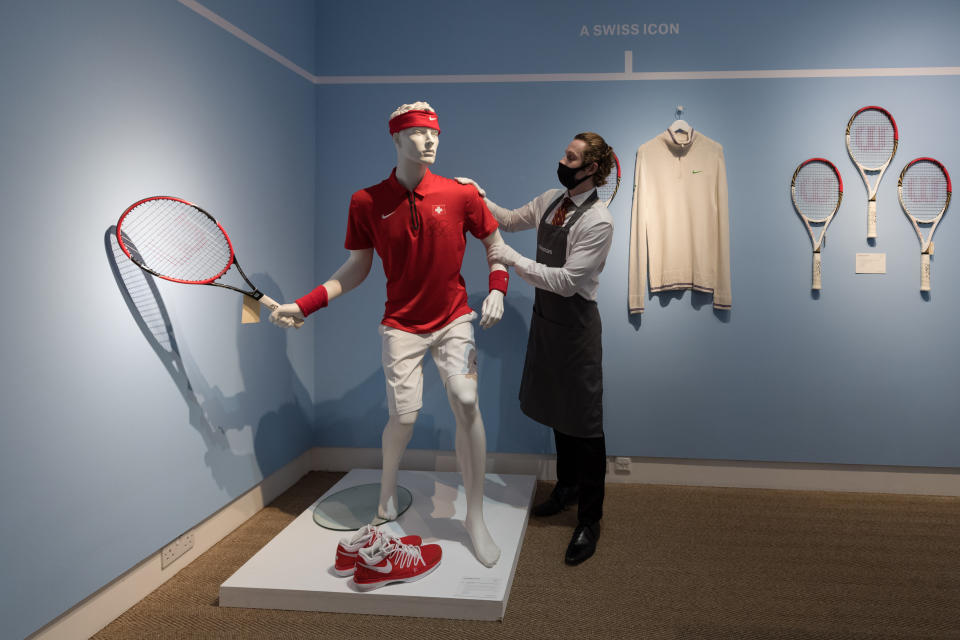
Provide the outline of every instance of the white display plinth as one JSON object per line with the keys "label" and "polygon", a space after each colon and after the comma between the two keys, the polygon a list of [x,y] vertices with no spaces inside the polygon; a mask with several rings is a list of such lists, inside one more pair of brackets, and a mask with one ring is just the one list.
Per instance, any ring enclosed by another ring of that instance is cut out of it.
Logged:
{"label": "white display plinth", "polygon": [[324,496],[358,484],[379,482],[380,470],[356,469],[347,474],[221,585],[219,606],[499,621],[504,616],[537,479],[530,475],[487,474],[484,489],[484,516],[489,531],[503,552],[496,566],[487,569],[475,558],[463,521],[467,508],[460,473],[400,471],[397,482],[412,492],[413,504],[398,520],[382,526],[396,535],[420,534],[425,544],[439,543],[444,551],[440,567],[420,581],[388,585],[369,592],[360,592],[349,578],[338,577],[332,571],[338,540],[353,533],[324,529],[313,522],[313,509]]}

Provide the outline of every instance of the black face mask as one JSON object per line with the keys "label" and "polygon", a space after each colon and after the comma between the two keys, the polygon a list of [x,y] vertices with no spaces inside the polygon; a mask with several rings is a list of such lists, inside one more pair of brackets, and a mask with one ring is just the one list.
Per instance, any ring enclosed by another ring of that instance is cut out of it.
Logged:
{"label": "black face mask", "polygon": [[557,175],[560,182],[563,186],[569,190],[574,188],[586,180],[592,177],[592,173],[578,180],[575,178],[575,174],[585,167],[570,168],[562,163],[558,163]]}

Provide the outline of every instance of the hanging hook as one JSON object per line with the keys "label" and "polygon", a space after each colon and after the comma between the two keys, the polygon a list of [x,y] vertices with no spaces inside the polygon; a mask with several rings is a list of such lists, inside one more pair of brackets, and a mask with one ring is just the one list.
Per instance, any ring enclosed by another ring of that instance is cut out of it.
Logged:
{"label": "hanging hook", "polygon": [[678,119],[676,120],[682,119],[682,116],[684,109],[683,105],[677,105],[675,113],[675,119]]}

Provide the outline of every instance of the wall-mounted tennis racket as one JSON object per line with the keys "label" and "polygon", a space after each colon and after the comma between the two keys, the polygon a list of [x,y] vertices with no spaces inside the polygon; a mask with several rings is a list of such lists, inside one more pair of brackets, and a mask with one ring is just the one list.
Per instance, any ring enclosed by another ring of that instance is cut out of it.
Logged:
{"label": "wall-mounted tennis racket", "polygon": [[598,192],[598,198],[604,205],[609,207],[613,200],[619,188],[621,181],[621,170],[619,160],[615,153],[612,153],[614,161],[605,183],[597,188]]}
{"label": "wall-mounted tennis racket", "polygon": [[[866,106],[855,112],[849,121],[846,130],[846,144],[850,157],[862,176],[868,194],[868,224],[867,239],[877,238],[877,209],[876,198],[879,185],[885,171],[895,155],[898,145],[898,130],[894,119],[888,111],[878,106]],[[876,180],[871,187],[870,176],[875,176]]]}
{"label": "wall-mounted tennis racket", "polygon": [[[160,278],[179,283],[212,285],[236,291],[256,300],[273,311],[279,304],[254,286],[245,274],[236,259],[231,241],[222,226],[205,210],[185,200],[166,196],[155,196],[140,200],[126,209],[117,223],[117,238],[123,253],[142,269]],[[249,289],[243,289],[218,281],[229,269],[234,265]]]}
{"label": "wall-mounted tennis racket", "polygon": [[[813,246],[812,290],[820,290],[822,285],[821,274],[821,251],[825,240],[827,228],[838,210],[843,196],[843,186],[841,177],[834,164],[824,158],[811,158],[800,164],[794,172],[791,184],[791,195],[795,209],[803,221],[808,232]],[[818,238],[815,232],[813,226],[822,227]]]}
{"label": "wall-mounted tennis racket", "polygon": [[[932,158],[921,157],[913,160],[905,166],[900,175],[898,183],[898,194],[902,208],[912,223],[921,245],[921,291],[930,291],[930,258],[934,251],[933,235],[950,202],[952,189],[949,175],[943,164]],[[929,235],[924,239],[921,227],[929,227]]]}

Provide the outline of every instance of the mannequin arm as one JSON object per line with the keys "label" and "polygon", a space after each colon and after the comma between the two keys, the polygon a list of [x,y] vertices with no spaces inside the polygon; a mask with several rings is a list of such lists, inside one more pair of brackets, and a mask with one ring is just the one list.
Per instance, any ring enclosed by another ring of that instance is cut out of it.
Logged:
{"label": "mannequin arm", "polygon": [[[504,310],[504,300],[505,292],[492,288],[483,303],[480,324],[481,328],[490,328],[502,318]],[[506,276],[506,267],[500,263],[490,260],[489,251],[491,246],[504,243],[498,231],[496,230],[482,240],[488,252],[488,263],[491,275],[498,271],[502,271],[503,275],[497,274],[491,280]],[[502,286],[506,287],[505,281]]]}
{"label": "mannequin arm", "polygon": [[369,273],[372,265],[374,249],[352,250],[348,259],[324,284],[328,293],[328,299],[331,300],[355,288],[365,280]]}
{"label": "mannequin arm", "polygon": [[306,316],[327,304],[331,300],[357,287],[368,275],[372,265],[373,255],[373,249],[352,250],[348,259],[327,281],[302,298],[298,302],[283,304],[271,313],[270,321],[279,326],[287,328],[301,324]]}

